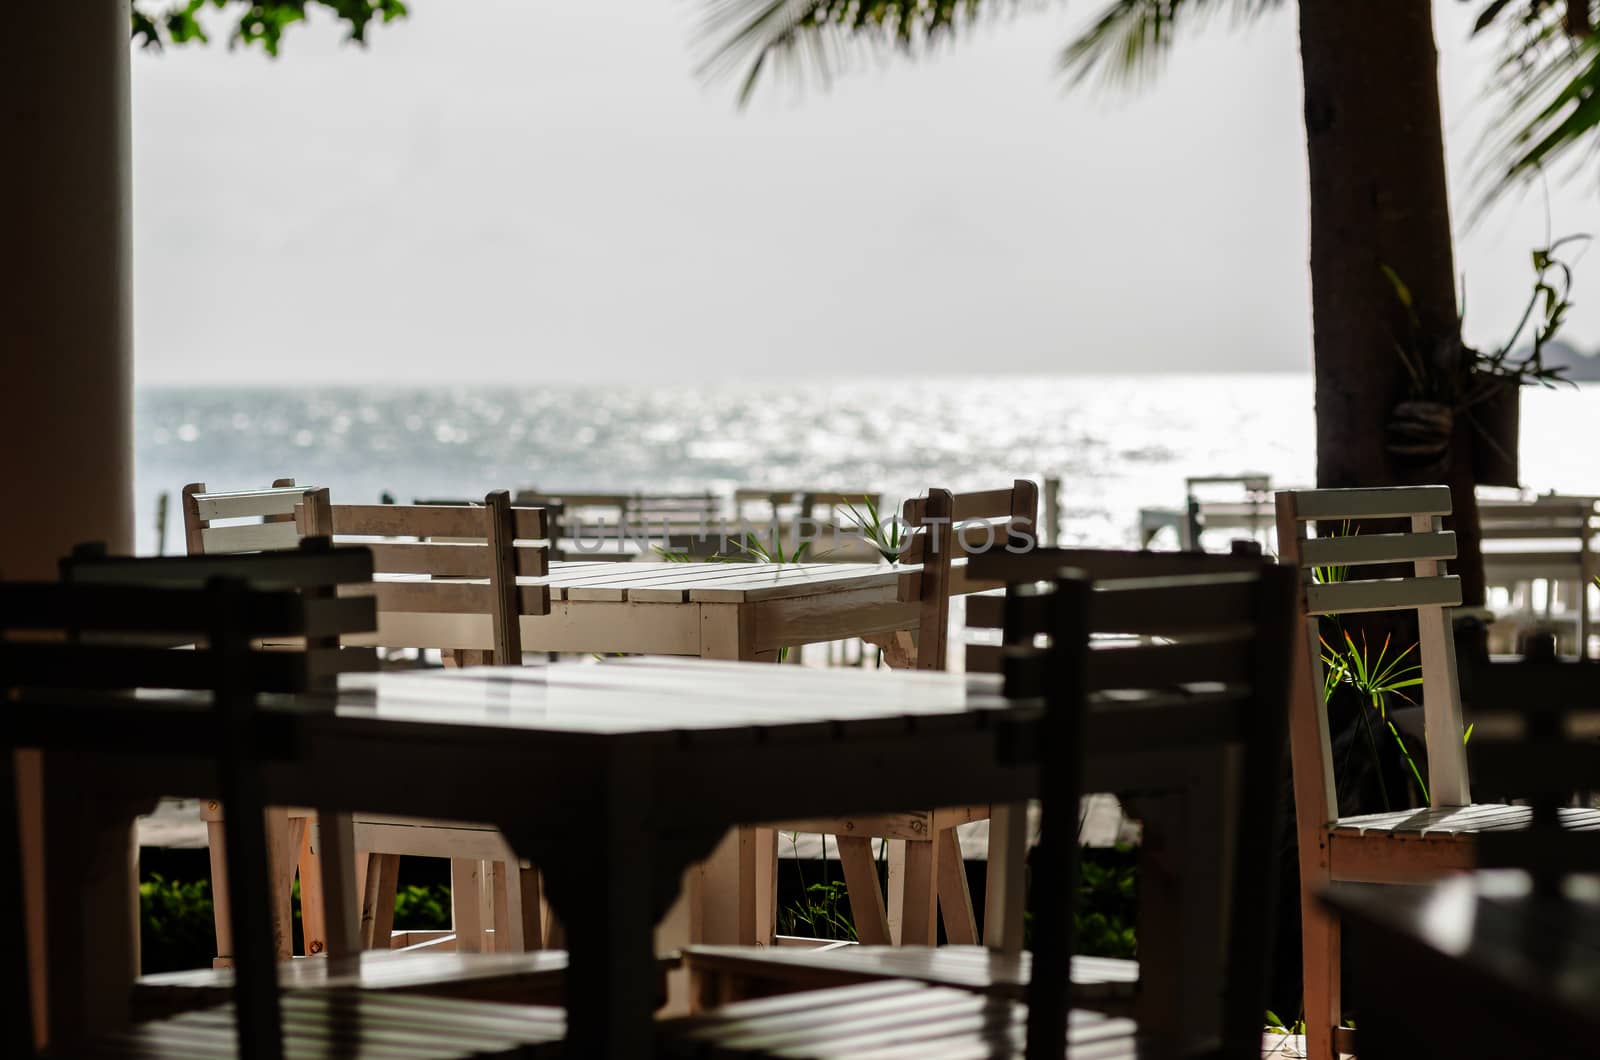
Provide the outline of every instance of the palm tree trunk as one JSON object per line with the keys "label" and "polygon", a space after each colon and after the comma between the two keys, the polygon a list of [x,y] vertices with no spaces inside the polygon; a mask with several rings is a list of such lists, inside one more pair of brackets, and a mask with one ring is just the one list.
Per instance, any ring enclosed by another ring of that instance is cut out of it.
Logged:
{"label": "palm tree trunk", "polygon": [[1385,447],[1385,425],[1394,406],[1410,395],[1394,337],[1405,326],[1398,301],[1382,270],[1387,265],[1411,290],[1426,347],[1436,350],[1438,373],[1459,372],[1461,356],[1431,0],[1301,0],[1299,6],[1311,207],[1311,256],[1317,426],[1317,481],[1323,487],[1396,485],[1445,480],[1453,489],[1459,557],[1457,563],[1467,604],[1483,602],[1482,568],[1467,426],[1458,421],[1445,464],[1428,469],[1395,462]]}

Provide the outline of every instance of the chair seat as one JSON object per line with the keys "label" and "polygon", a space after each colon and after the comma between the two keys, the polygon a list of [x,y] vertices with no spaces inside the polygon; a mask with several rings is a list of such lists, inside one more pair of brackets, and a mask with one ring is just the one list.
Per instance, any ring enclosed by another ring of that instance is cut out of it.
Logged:
{"label": "chair seat", "polygon": [[[1525,830],[1532,816],[1530,807],[1499,804],[1478,804],[1467,806],[1417,809],[1339,819],[1331,825],[1329,840],[1329,870],[1334,880],[1381,883],[1419,882],[1474,868],[1477,862],[1473,836],[1483,833]],[[1600,830],[1600,809],[1568,808],[1560,811],[1566,828],[1582,831]]]}
{"label": "chair seat", "polygon": [[[305,991],[283,994],[284,1056],[289,1059],[337,1056],[345,1060],[450,1060],[468,1057],[520,1057],[559,1054],[565,1034],[565,1012],[560,1008],[508,1005],[420,996],[395,992]],[[87,1060],[116,1057],[187,1058],[200,1057],[225,1058],[237,1056],[236,1027],[232,1006],[223,1005],[161,1019],[74,1048],[72,1055]]]}
{"label": "chair seat", "polygon": [[[1500,804],[1475,804],[1470,806],[1426,808],[1342,818],[1333,823],[1333,832],[1340,835],[1397,834],[1408,838],[1443,839],[1465,839],[1474,833],[1525,829],[1531,817],[1530,807]],[[1600,809],[1568,808],[1560,811],[1564,827],[1575,830],[1600,830]]]}
{"label": "chair seat", "polygon": [[[780,947],[758,949],[736,946],[693,946],[683,952],[692,980],[707,987],[701,994],[723,1002],[744,998],[890,979],[902,979],[1021,1001],[1031,973],[1031,953],[1002,954],[974,945],[947,945],[940,948],[844,945],[815,949]],[[1099,1008],[1132,1003],[1140,974],[1136,960],[1074,956],[1071,969],[1075,1001]]]}
{"label": "chair seat", "polygon": [[[1023,1057],[1027,1006],[1008,1000],[905,980],[882,981],[734,1003],[702,1016],[663,1023],[658,1031],[657,1055],[670,1057],[733,1056],[789,1058],[796,1060],[924,1060],[935,1055],[943,1060]],[[1068,1047],[1074,1060],[1131,1060],[1156,1053],[1142,1050],[1134,1021],[1076,1009],[1069,1020]]]}
{"label": "chair seat", "polygon": [[[488,954],[394,950],[365,952],[347,959],[304,958],[279,963],[279,985],[284,990],[356,990],[376,994],[410,994],[528,1005],[560,1005],[564,1003],[564,979],[568,961],[565,950],[547,950],[522,953]],[[142,977],[135,984],[132,1002],[133,1019],[141,1021],[229,1002],[234,981],[232,968],[159,973]],[[675,957],[660,961],[662,974],[678,963]]]}

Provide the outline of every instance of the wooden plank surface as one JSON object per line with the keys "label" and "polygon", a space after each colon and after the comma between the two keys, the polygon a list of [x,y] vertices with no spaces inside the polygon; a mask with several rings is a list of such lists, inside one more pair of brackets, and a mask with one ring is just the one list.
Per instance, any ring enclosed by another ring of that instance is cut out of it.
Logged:
{"label": "wooden plank surface", "polygon": [[[620,660],[605,665],[485,668],[415,674],[395,673],[372,676],[365,682],[347,680],[339,711],[342,716],[595,734],[811,724],[919,717],[927,725],[936,719],[1012,709],[993,679],[949,675],[764,668],[755,676],[747,664],[676,660],[682,665],[653,665]],[[371,703],[355,703],[361,690],[376,690]]]}
{"label": "wooden plank surface", "polygon": [[306,489],[299,487],[280,488],[244,491],[194,494],[194,500],[198,519],[204,521],[292,514],[295,506],[301,500]]}

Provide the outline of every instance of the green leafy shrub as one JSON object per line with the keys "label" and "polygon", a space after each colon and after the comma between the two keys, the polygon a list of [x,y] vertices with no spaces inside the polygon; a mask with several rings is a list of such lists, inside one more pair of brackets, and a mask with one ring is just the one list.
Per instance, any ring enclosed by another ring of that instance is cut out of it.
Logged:
{"label": "green leafy shrub", "polygon": [[208,879],[187,883],[168,880],[159,874],[153,874],[139,885],[142,965],[145,973],[209,967],[215,954],[214,909]]}
{"label": "green leafy shrub", "polygon": [[1137,852],[1126,846],[1109,851],[1084,850],[1080,866],[1079,899],[1076,921],[1076,952],[1084,955],[1119,958],[1134,958],[1137,950],[1135,929],[1138,886]]}
{"label": "green leafy shrub", "polygon": [[451,897],[449,887],[441,886],[409,885],[397,888],[394,926],[401,930],[447,930],[451,925]]}

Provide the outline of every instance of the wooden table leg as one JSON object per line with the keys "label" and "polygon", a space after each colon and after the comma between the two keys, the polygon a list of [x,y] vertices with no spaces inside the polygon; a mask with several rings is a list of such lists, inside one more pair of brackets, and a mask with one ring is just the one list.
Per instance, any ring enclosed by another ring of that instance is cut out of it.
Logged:
{"label": "wooden table leg", "polygon": [[[694,891],[701,908],[693,913],[689,920],[700,927],[702,935],[693,941],[717,944],[755,945],[763,939],[766,921],[776,922],[776,895],[764,902],[760,896],[768,891],[759,885],[765,875],[757,869],[761,853],[777,840],[773,830],[744,826],[731,830],[711,857],[700,868],[699,885]],[[776,661],[776,651],[758,653],[755,649],[751,610],[738,604],[702,604],[701,609],[701,658],[749,661]]]}
{"label": "wooden table leg", "polygon": [[525,851],[543,868],[548,894],[565,927],[570,957],[566,975],[567,1055],[604,1060],[630,1060],[651,1055],[658,982],[653,947],[657,906],[664,910],[679,880],[675,869],[665,900],[656,893],[656,838],[648,833],[643,818],[648,800],[647,766],[618,758],[603,789],[606,797],[582,832]]}

